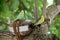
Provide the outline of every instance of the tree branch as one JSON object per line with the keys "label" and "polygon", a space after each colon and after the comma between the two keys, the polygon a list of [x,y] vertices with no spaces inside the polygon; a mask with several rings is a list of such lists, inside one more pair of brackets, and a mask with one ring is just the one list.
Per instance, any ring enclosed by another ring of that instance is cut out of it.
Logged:
{"label": "tree branch", "polygon": [[46,19],[50,19],[50,23],[49,21],[50,25],[52,21],[60,11],[60,5],[53,5],[49,6],[46,10],[48,11],[46,13],[48,18]]}
{"label": "tree branch", "polygon": [[38,18],[38,0],[34,0],[34,15],[36,21]]}
{"label": "tree branch", "polygon": [[42,14],[46,19],[46,8],[47,0],[44,0],[42,12]]}

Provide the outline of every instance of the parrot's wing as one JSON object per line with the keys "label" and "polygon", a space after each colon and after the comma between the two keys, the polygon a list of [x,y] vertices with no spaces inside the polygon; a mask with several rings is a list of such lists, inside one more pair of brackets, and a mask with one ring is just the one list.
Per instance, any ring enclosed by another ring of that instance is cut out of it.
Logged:
{"label": "parrot's wing", "polygon": [[41,17],[36,24],[36,25],[41,24],[43,23],[45,19],[44,16],[41,16]]}

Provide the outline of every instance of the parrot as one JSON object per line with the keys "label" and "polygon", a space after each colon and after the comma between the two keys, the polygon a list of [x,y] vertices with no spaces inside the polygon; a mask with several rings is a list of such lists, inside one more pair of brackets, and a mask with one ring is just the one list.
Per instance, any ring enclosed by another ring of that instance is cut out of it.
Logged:
{"label": "parrot", "polygon": [[42,15],[41,17],[35,25],[39,26],[45,21],[45,17]]}

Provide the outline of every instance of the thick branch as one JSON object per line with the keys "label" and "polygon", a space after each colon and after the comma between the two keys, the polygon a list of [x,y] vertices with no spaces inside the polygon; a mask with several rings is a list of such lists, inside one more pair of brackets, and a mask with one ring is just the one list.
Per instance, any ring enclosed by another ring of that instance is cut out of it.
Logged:
{"label": "thick branch", "polygon": [[47,0],[44,0],[42,12],[42,14],[46,19],[46,8]]}
{"label": "thick branch", "polygon": [[51,5],[53,6],[49,6],[47,9],[47,10],[46,14],[48,18],[46,19],[50,19],[50,25],[52,21],[55,17],[60,11],[60,5]]}
{"label": "thick branch", "polygon": [[34,6],[35,4],[34,9],[34,15],[36,21],[38,18],[38,3],[37,5],[38,1],[39,0],[34,0]]}

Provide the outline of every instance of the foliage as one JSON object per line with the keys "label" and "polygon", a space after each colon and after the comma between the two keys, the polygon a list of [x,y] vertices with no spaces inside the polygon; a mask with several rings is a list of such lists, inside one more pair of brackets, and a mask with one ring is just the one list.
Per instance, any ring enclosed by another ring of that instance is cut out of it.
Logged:
{"label": "foliage", "polygon": [[56,16],[56,17],[52,22],[51,29],[50,27],[52,34],[54,34],[58,37],[60,38],[60,14]]}

